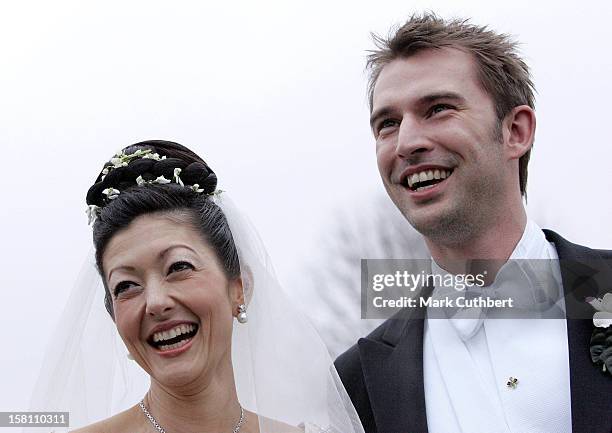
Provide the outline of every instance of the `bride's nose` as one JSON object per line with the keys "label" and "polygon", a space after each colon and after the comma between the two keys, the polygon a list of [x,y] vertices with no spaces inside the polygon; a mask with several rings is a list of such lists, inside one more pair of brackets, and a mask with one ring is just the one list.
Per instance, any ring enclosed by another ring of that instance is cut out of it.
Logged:
{"label": "bride's nose", "polygon": [[175,303],[174,299],[171,297],[169,292],[161,282],[155,282],[157,283],[148,284],[145,290],[146,308],[146,313],[152,316],[160,316],[173,310]]}

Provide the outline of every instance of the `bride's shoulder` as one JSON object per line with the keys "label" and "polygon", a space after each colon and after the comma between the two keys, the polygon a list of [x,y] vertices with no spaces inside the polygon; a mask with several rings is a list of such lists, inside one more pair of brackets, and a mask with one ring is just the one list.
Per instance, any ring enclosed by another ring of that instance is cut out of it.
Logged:
{"label": "bride's shoulder", "polygon": [[111,417],[87,426],[68,432],[72,433],[131,433],[140,426],[135,425],[138,418],[134,416],[134,407]]}

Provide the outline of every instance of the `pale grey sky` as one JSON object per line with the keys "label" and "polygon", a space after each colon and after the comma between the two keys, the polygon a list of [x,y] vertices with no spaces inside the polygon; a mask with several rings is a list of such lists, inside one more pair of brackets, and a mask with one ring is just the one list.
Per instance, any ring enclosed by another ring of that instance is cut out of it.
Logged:
{"label": "pale grey sky", "polygon": [[534,217],[574,241],[601,248],[612,247],[609,162],[612,156],[608,102],[612,97],[612,66],[609,56],[611,6],[604,1],[584,3],[519,1],[502,3],[487,1],[290,1],[267,2],[57,1],[23,1],[0,4],[0,129],[4,184],[0,220],[1,239],[0,282],[3,310],[0,323],[5,332],[0,363],[0,411],[25,410],[45,346],[91,242],[84,212],[84,194],[104,161],[125,144],[152,138],[172,139],[197,150],[219,175],[220,184],[250,216],[268,247],[281,279],[289,289],[296,269],[325,227],[335,206],[367,206],[372,195],[382,190],[376,169],[373,141],[369,132],[363,67],[366,50],[372,47],[369,31],[384,33],[415,11],[430,9],[443,15],[473,17],[474,22],[517,35],[536,82],[538,127],[529,178],[529,211]]}

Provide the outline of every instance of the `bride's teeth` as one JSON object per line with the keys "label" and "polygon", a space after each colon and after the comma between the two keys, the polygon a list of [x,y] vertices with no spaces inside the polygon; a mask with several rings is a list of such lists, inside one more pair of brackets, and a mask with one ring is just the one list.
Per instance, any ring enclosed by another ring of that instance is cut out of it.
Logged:
{"label": "bride's teeth", "polygon": [[440,170],[436,169],[433,174],[434,175],[434,179],[440,179]]}
{"label": "bride's teeth", "polygon": [[168,345],[163,345],[159,346],[159,349],[162,351],[172,350],[183,346],[188,343],[189,340],[182,340],[180,342]]}
{"label": "bride's teeth", "polygon": [[154,333],[152,339],[153,342],[158,342],[171,339],[184,334],[191,332],[196,329],[194,325],[186,324],[181,324],[172,329],[164,331]]}
{"label": "bride's teeth", "polygon": [[441,179],[445,179],[448,175],[448,172],[446,170],[442,170],[440,173],[440,177]]}
{"label": "bride's teeth", "polygon": [[426,181],[427,179],[427,174],[425,172],[421,172],[419,175],[419,181],[422,182]]}

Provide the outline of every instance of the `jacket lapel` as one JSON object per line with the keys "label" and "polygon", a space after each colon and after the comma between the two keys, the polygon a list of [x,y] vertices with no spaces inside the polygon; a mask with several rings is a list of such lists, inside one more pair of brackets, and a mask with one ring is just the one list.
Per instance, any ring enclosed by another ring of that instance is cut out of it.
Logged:
{"label": "jacket lapel", "polygon": [[[562,278],[568,310],[567,320],[573,433],[610,433],[612,427],[609,413],[612,406],[612,379],[593,365],[590,358],[590,337],[593,330],[592,319],[572,319],[571,317],[593,317],[590,308],[584,301],[585,296],[601,296],[602,291],[611,291],[612,273],[607,264],[596,251],[570,243],[554,232],[544,229],[547,240],[554,243],[560,260]],[[358,343],[364,376],[378,433],[428,433],[423,376],[423,363],[424,309],[403,309],[391,319],[381,341],[367,338],[360,339]],[[430,296],[432,287],[424,287],[422,296]]]}
{"label": "jacket lapel", "polygon": [[[414,309],[403,309],[388,321],[389,325],[382,337],[382,341],[364,338],[360,339],[358,344],[364,376],[378,433],[428,433],[424,391],[423,370],[423,341],[425,309],[416,308]],[[432,288],[424,287],[420,296],[429,296]]]}
{"label": "jacket lapel", "polygon": [[568,346],[569,350],[572,419],[573,433],[610,433],[612,426],[610,411],[612,407],[612,378],[598,369],[592,362],[590,356],[590,339],[593,329],[592,317],[593,311],[584,298],[588,296],[601,296],[604,292],[612,290],[612,272],[607,264],[596,251],[570,243],[552,231],[544,230],[548,240],[554,243],[559,257],[567,309]]}

